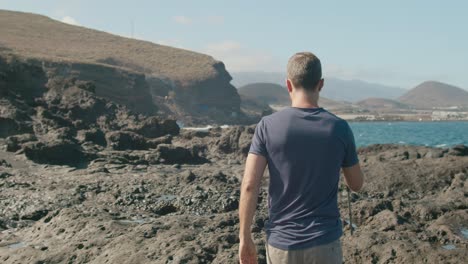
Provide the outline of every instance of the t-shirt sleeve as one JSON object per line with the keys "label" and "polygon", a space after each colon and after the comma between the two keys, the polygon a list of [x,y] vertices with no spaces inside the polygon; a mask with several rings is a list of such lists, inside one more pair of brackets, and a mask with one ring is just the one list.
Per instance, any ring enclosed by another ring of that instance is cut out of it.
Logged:
{"label": "t-shirt sleeve", "polygon": [[264,120],[262,119],[257,125],[255,129],[254,135],[252,139],[252,142],[250,146],[249,153],[251,153],[267,157],[266,145],[265,138],[265,133]]}
{"label": "t-shirt sleeve", "polygon": [[352,131],[346,121],[345,132],[344,130],[345,152],[344,158],[342,163],[342,167],[350,167],[356,165],[359,161],[356,149],[356,146],[354,136]]}

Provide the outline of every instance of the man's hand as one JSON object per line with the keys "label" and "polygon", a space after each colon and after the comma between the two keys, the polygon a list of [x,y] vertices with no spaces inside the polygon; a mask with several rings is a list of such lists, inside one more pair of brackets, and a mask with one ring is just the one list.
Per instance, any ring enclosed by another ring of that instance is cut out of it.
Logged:
{"label": "man's hand", "polygon": [[257,256],[256,247],[252,239],[250,238],[246,238],[240,241],[239,252],[239,259],[241,264],[257,264]]}
{"label": "man's hand", "polygon": [[242,182],[240,199],[239,208],[240,230],[239,234],[240,242],[239,255],[241,264],[257,264],[257,259],[256,249],[252,240],[251,227],[256,208],[261,180],[262,177],[267,164],[266,158],[260,155],[252,154],[248,154],[244,176]]}
{"label": "man's hand", "polygon": [[364,180],[364,177],[359,163],[358,163],[353,166],[343,168],[343,172],[346,184],[352,191],[357,192],[362,188]]}

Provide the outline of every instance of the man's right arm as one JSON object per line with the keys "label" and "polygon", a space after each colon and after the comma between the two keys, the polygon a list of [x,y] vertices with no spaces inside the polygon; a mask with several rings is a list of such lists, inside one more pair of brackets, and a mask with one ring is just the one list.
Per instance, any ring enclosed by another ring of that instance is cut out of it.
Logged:
{"label": "man's right arm", "polygon": [[363,185],[364,177],[360,166],[358,161],[358,163],[352,166],[348,167],[342,167],[343,171],[346,185],[353,191],[356,192],[360,191]]}

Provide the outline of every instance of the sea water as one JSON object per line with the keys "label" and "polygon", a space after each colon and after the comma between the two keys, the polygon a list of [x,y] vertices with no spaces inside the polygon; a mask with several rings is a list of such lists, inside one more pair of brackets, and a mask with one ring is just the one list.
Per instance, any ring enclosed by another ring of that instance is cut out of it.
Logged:
{"label": "sea water", "polygon": [[357,146],[365,146],[373,144],[382,144],[386,143],[429,146],[445,148],[459,144],[468,145],[468,122],[349,122],[354,134]]}
{"label": "sea water", "polygon": [[[355,139],[358,147],[366,146],[374,144],[389,144],[416,145],[436,147],[442,148],[449,147],[460,144],[468,145],[468,121],[452,122],[402,122],[349,122],[354,134]],[[198,127],[185,127],[180,122],[179,126],[183,129],[201,131],[209,131],[214,126]],[[223,128],[229,128],[228,124],[220,127]]]}

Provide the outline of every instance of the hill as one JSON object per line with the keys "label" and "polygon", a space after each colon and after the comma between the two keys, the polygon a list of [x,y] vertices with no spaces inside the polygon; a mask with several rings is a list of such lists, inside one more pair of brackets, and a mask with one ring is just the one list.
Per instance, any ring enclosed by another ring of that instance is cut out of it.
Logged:
{"label": "hill", "polygon": [[241,96],[245,96],[245,97],[254,99],[259,102],[263,104],[270,105],[290,105],[290,98],[288,93],[287,88],[277,84],[271,83],[252,83],[238,88],[238,92]]}
{"label": "hill", "polygon": [[[256,101],[261,104],[267,105],[284,106],[289,106],[291,103],[287,88],[277,84],[273,83],[253,83],[240,87],[238,91],[242,98],[243,97]],[[319,102],[320,106],[324,107],[328,109],[342,109],[347,108],[351,106],[351,104],[344,102],[340,102],[329,99],[328,98],[320,97]]]}
{"label": "hill", "polygon": [[405,104],[398,101],[384,98],[367,98],[369,99],[362,100],[356,103],[359,106],[363,108],[377,110],[396,110],[407,109],[410,107],[409,106]]}
{"label": "hill", "polygon": [[[355,102],[372,97],[382,97],[391,99],[395,99],[404,94],[407,90],[397,87],[388,86],[380,84],[371,83],[359,80],[344,80],[336,78],[325,78],[325,86],[322,92],[322,95],[327,98],[338,101],[346,101]],[[233,79],[232,84],[237,87],[240,87],[250,83],[265,82],[278,84],[280,85],[284,85],[286,77],[285,73],[267,72],[231,72]]]}
{"label": "hill", "polygon": [[451,85],[435,81],[427,81],[415,87],[399,98],[399,101],[417,108],[423,108],[428,109],[436,107],[468,107],[468,92],[458,87]]}
{"label": "hill", "polygon": [[179,119],[183,119],[185,123],[196,122],[207,122],[230,123],[240,122],[240,98],[235,88],[230,83],[231,77],[225,69],[224,64],[207,55],[133,39],[122,37],[99,31],[62,23],[41,15],[0,10],[0,57],[3,61],[22,60],[43,66],[49,90],[53,80],[68,78],[93,82],[96,87],[96,94],[126,105],[137,111],[144,107],[146,112],[164,114]]}

